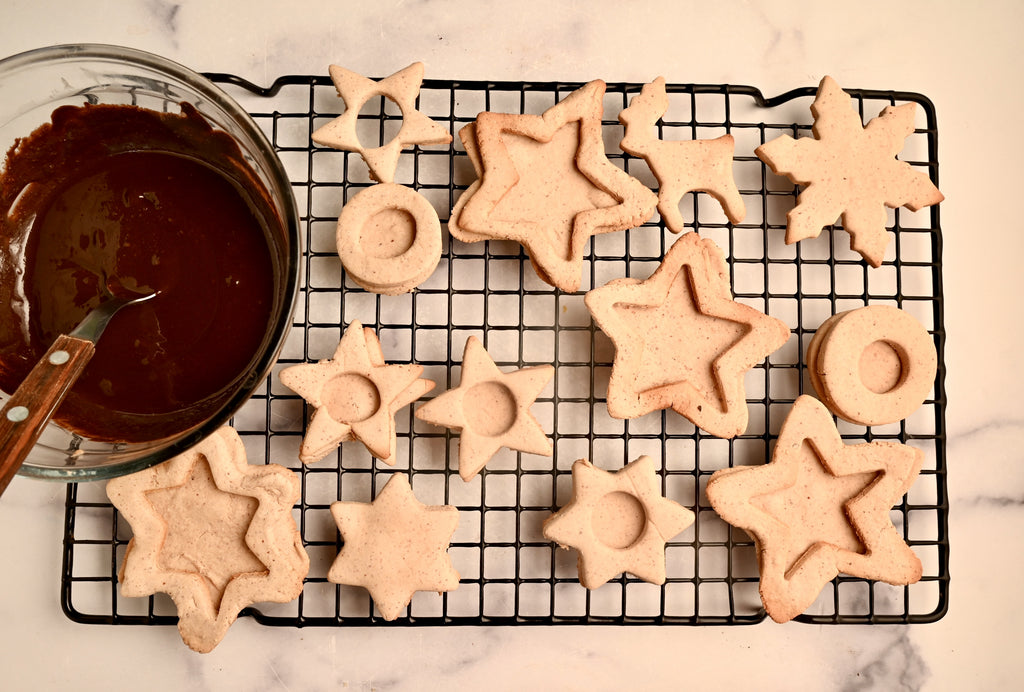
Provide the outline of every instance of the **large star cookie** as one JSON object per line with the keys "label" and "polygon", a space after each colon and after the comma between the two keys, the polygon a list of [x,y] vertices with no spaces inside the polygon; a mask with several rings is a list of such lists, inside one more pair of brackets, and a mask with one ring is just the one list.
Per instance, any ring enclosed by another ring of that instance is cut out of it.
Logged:
{"label": "large star cookie", "polygon": [[656,271],[645,281],[618,279],[587,293],[584,300],[596,323],[615,343],[616,352],[607,392],[608,413],[617,418],[633,418],[670,407],[709,433],[727,439],[745,431],[748,420],[744,382],[745,373],[788,340],[790,332],[785,323],[732,300],[727,266],[721,250],[711,241],[692,233],[681,236],[669,249]]}
{"label": "large star cookie", "polygon": [[332,359],[288,367],[280,372],[281,382],[304,398],[315,409],[300,448],[300,460],[307,464],[317,462],[344,441],[360,440],[374,456],[390,465],[394,465],[397,440],[394,417],[397,411],[413,402],[435,386],[433,381],[418,378],[424,369],[418,364],[386,364],[378,339],[372,329],[363,327],[359,321],[352,321],[339,344]]}
{"label": "large star cookie", "polygon": [[591,235],[627,229],[641,224],[651,217],[658,199],[648,188],[613,164],[605,155],[602,128],[604,81],[589,82],[540,115],[485,112],[458,133],[480,178],[459,199],[452,212],[449,229],[455,238],[468,242],[490,239],[514,240],[524,246],[540,278],[564,291],[575,292],[581,283],[583,251]]}
{"label": "large star cookie", "polygon": [[708,192],[721,205],[731,223],[740,223],[745,216],[745,206],[735,183],[732,171],[734,139],[729,133],[713,140],[666,141],[654,137],[654,126],[664,115],[669,105],[664,78],[658,77],[654,82],[644,85],[641,91],[619,115],[619,120],[625,127],[625,134],[619,147],[627,153],[644,158],[659,183],[658,210],[667,227],[676,234],[684,229],[684,221],[678,207],[681,198],[690,191]]}
{"label": "large star cookie", "polygon": [[757,148],[755,152],[775,173],[787,176],[792,182],[806,187],[798,197],[797,204],[788,214],[786,244],[818,236],[824,226],[831,224],[841,215],[844,228],[851,234],[851,247],[877,268],[882,262],[888,241],[886,206],[893,208],[905,206],[914,211],[940,202],[945,198],[925,174],[896,159],[906,137],[914,132],[915,103],[887,107],[864,127],[857,112],[851,108],[851,99],[830,76],[821,81],[811,109],[814,119],[813,138],[794,139],[784,135]]}
{"label": "large star cookie", "polygon": [[200,652],[209,652],[219,643],[241,610],[254,602],[288,602],[298,597],[310,565],[291,511],[300,494],[300,481],[294,473],[278,465],[248,466],[242,441],[233,429],[224,426],[192,449],[162,464],[108,482],[106,490],[110,500],[134,530],[118,575],[124,597],[140,597],[166,592],[178,607],[180,635],[189,647]]}
{"label": "large star cookie", "polygon": [[565,548],[575,548],[578,552],[578,569],[580,582],[585,588],[596,589],[618,574],[628,572],[643,580],[662,585],[666,579],[664,544],[693,523],[693,512],[662,496],[653,461],[648,456],[643,456],[614,473],[601,470],[585,460],[577,460],[572,466],[573,494],[571,502],[543,522],[543,535]]}
{"label": "large star cookie", "polygon": [[429,423],[460,430],[459,473],[464,482],[471,480],[501,447],[525,452],[550,456],[553,450],[551,442],[529,409],[554,374],[554,366],[545,365],[521,369],[510,373],[502,373],[476,337],[470,337],[467,341],[463,357],[461,382],[459,386],[442,394],[418,408],[416,417]]}
{"label": "large star cookie", "polygon": [[755,541],[761,577],[760,592],[767,614],[780,623],[796,617],[811,605],[824,585],[841,573],[900,585],[916,582],[922,574],[922,564],[891,522],[889,511],[909,489],[918,474],[923,460],[923,451],[889,440],[845,446],[825,407],[811,396],[798,397],[780,432],[770,464],[726,469],[714,473],[707,486],[708,501],[726,522],[750,532]]}
{"label": "large star cookie", "polygon": [[[383,80],[376,82],[344,68],[334,65],[328,67],[339,96],[344,100],[346,108],[342,115],[314,131],[311,136],[315,143],[340,150],[358,152],[366,162],[372,177],[379,182],[392,183],[398,160],[403,149],[413,145],[426,144],[446,144],[453,140],[450,133],[416,109],[415,104],[423,79],[424,63],[417,62]],[[397,104],[402,113],[402,125],[393,139],[379,147],[365,147],[358,139],[356,125],[360,111],[367,101],[374,96],[384,96]]]}
{"label": "large star cookie", "polygon": [[454,506],[425,506],[416,499],[405,474],[395,472],[372,503],[338,502],[331,505],[331,511],[345,542],[326,577],[333,583],[363,587],[368,590],[376,606],[385,620],[395,620],[417,591],[443,592],[457,589],[460,579],[447,553],[449,542],[457,526],[459,514]]}

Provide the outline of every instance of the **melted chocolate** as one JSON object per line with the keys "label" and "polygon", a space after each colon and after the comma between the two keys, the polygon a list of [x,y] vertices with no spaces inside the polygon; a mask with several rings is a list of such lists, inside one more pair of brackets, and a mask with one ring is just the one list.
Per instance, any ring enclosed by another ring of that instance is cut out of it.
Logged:
{"label": "melted chocolate", "polygon": [[226,402],[239,380],[248,374],[273,322],[278,274],[269,242],[282,235],[281,222],[232,137],[213,129],[191,106],[182,103],[182,114],[161,113],[130,106],[89,105],[57,108],[49,122],[11,147],[0,182],[0,388],[11,393],[58,335],[70,331],[105,298],[105,285],[158,292],[154,299],[123,309],[113,318],[98,343],[95,356],[56,414],[57,422],[90,438],[111,441],[153,441],[196,426]]}

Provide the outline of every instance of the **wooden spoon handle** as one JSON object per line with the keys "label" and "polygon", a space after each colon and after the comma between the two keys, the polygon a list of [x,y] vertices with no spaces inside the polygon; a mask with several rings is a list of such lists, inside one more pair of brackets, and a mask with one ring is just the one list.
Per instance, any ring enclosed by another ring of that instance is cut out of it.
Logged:
{"label": "wooden spoon handle", "polygon": [[0,495],[4,492],[37,440],[59,404],[85,368],[95,351],[95,344],[91,341],[64,335],[58,337],[0,411]]}

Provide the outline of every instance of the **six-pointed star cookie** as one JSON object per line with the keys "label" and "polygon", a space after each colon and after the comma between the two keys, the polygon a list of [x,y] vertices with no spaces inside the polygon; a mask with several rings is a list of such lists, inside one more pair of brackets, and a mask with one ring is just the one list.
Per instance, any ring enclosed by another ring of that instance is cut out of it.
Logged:
{"label": "six-pointed star cookie", "polygon": [[433,388],[435,382],[418,378],[424,369],[418,364],[386,364],[377,338],[373,330],[354,320],[347,329],[332,359],[288,367],[280,372],[281,382],[300,395],[315,409],[300,449],[300,459],[306,464],[318,461],[344,441],[359,440],[381,461],[394,465],[397,441],[394,416],[397,411],[411,403]]}
{"label": "six-pointed star cookie", "polygon": [[787,220],[786,244],[818,236],[825,225],[832,224],[841,215],[844,228],[851,234],[851,247],[877,268],[882,262],[888,241],[886,207],[905,206],[914,211],[941,202],[944,198],[927,175],[896,159],[906,137],[914,132],[915,103],[887,107],[864,127],[858,113],[851,108],[851,99],[830,76],[821,81],[811,109],[814,119],[813,138],[794,139],[784,135],[757,148],[755,152],[775,173],[787,176],[794,183],[805,186]]}
{"label": "six-pointed star cookie", "polygon": [[668,229],[677,233],[684,230],[685,223],[678,207],[681,198],[690,191],[706,192],[720,203],[731,223],[740,223],[745,216],[745,205],[734,180],[732,170],[734,139],[729,133],[713,140],[667,141],[654,137],[654,126],[665,114],[669,105],[664,78],[659,77],[654,82],[644,85],[641,91],[619,115],[619,120],[625,127],[625,134],[619,146],[623,151],[645,159],[659,183],[658,210]]}
{"label": "six-pointed star cookie", "polygon": [[[415,104],[423,79],[424,63],[417,62],[383,80],[376,82],[344,68],[334,65],[330,66],[329,71],[339,95],[345,102],[346,109],[342,115],[313,132],[312,138],[315,143],[337,149],[358,152],[366,162],[374,179],[380,182],[391,183],[393,179],[401,151],[409,146],[425,144],[446,144],[452,141],[451,133],[416,109]],[[384,96],[398,105],[402,113],[402,124],[396,136],[383,146],[368,148],[361,144],[357,135],[356,124],[360,111],[366,102],[374,96]]]}
{"label": "six-pointed star cookie", "polygon": [[458,523],[459,513],[453,505],[427,506],[415,499],[406,474],[394,473],[372,503],[338,502],[331,505],[331,511],[345,542],[326,577],[333,583],[363,587],[368,591],[385,620],[395,620],[417,591],[443,592],[457,589],[460,579],[447,553],[448,545]]}
{"label": "six-pointed star cookie", "polygon": [[416,417],[429,423],[460,430],[459,473],[464,482],[471,480],[501,447],[549,456],[553,453],[551,442],[529,408],[555,373],[552,365],[535,366],[503,374],[476,337],[469,337],[463,355],[461,382],[459,386],[442,394],[418,408]]}
{"label": "six-pointed star cookie", "polygon": [[652,215],[658,199],[652,191],[606,159],[601,124],[605,83],[599,80],[588,83],[540,115],[485,112],[459,133],[481,181],[462,195],[453,210],[449,230],[458,239],[468,242],[490,239],[509,239],[524,245],[541,279],[565,291],[574,292],[580,287],[584,246],[592,235],[626,229],[642,224]]}
{"label": "six-pointed star cookie", "polygon": [[233,429],[225,426],[190,450],[158,466],[109,481],[105,490],[114,505],[131,526],[134,535],[129,544],[118,576],[124,597],[140,597],[166,592],[177,605],[181,637],[190,648],[208,653],[219,643],[241,610],[254,602],[288,602],[298,597],[310,565],[291,511],[300,494],[300,481],[294,473],[278,465],[248,465],[242,441]]}
{"label": "six-pointed star cookie", "polygon": [[785,323],[732,300],[727,266],[721,250],[710,240],[691,233],[681,236],[667,252],[661,264],[648,280],[618,279],[587,293],[584,300],[596,323],[615,343],[616,353],[608,387],[607,404],[609,414],[617,418],[633,418],[670,407],[712,435],[728,438],[744,432],[748,421],[744,382],[745,372],[787,342],[790,332]]}
{"label": "six-pointed star cookie", "polygon": [[707,485],[707,498],[723,519],[754,536],[760,569],[760,592],[768,615],[778,622],[791,620],[812,604],[823,586],[840,573],[901,585],[916,582],[922,574],[922,564],[890,521],[889,511],[909,489],[921,469],[923,451],[889,440],[845,446],[826,408],[810,396],[799,396],[783,425],[770,464],[717,471]]}
{"label": "six-pointed star cookie", "polygon": [[664,584],[666,577],[664,544],[693,523],[693,512],[662,496],[653,461],[648,456],[643,456],[614,473],[601,470],[585,460],[577,460],[572,466],[573,494],[571,502],[546,520],[543,527],[544,536],[565,548],[575,548],[578,552],[578,570],[581,586],[595,590],[617,574],[628,572],[643,580],[656,584]]}

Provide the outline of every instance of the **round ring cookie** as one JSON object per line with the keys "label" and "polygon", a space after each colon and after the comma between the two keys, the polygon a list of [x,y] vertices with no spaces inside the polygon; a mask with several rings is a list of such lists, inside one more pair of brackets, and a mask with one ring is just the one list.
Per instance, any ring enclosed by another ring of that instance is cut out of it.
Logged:
{"label": "round ring cookie", "polygon": [[932,387],[937,369],[937,356],[934,344],[926,329],[908,313],[892,306],[879,305],[860,308],[835,315],[819,328],[808,347],[807,360],[812,385],[832,412],[849,421],[864,425],[879,425],[896,422],[909,416],[923,403]]}
{"label": "round ring cookie", "polygon": [[381,183],[366,188],[355,195],[343,208],[337,224],[336,237],[339,255],[346,271],[357,284],[370,291],[390,295],[406,293],[429,277],[437,266],[440,259],[442,242],[439,218],[431,203],[412,189],[393,183]]}

